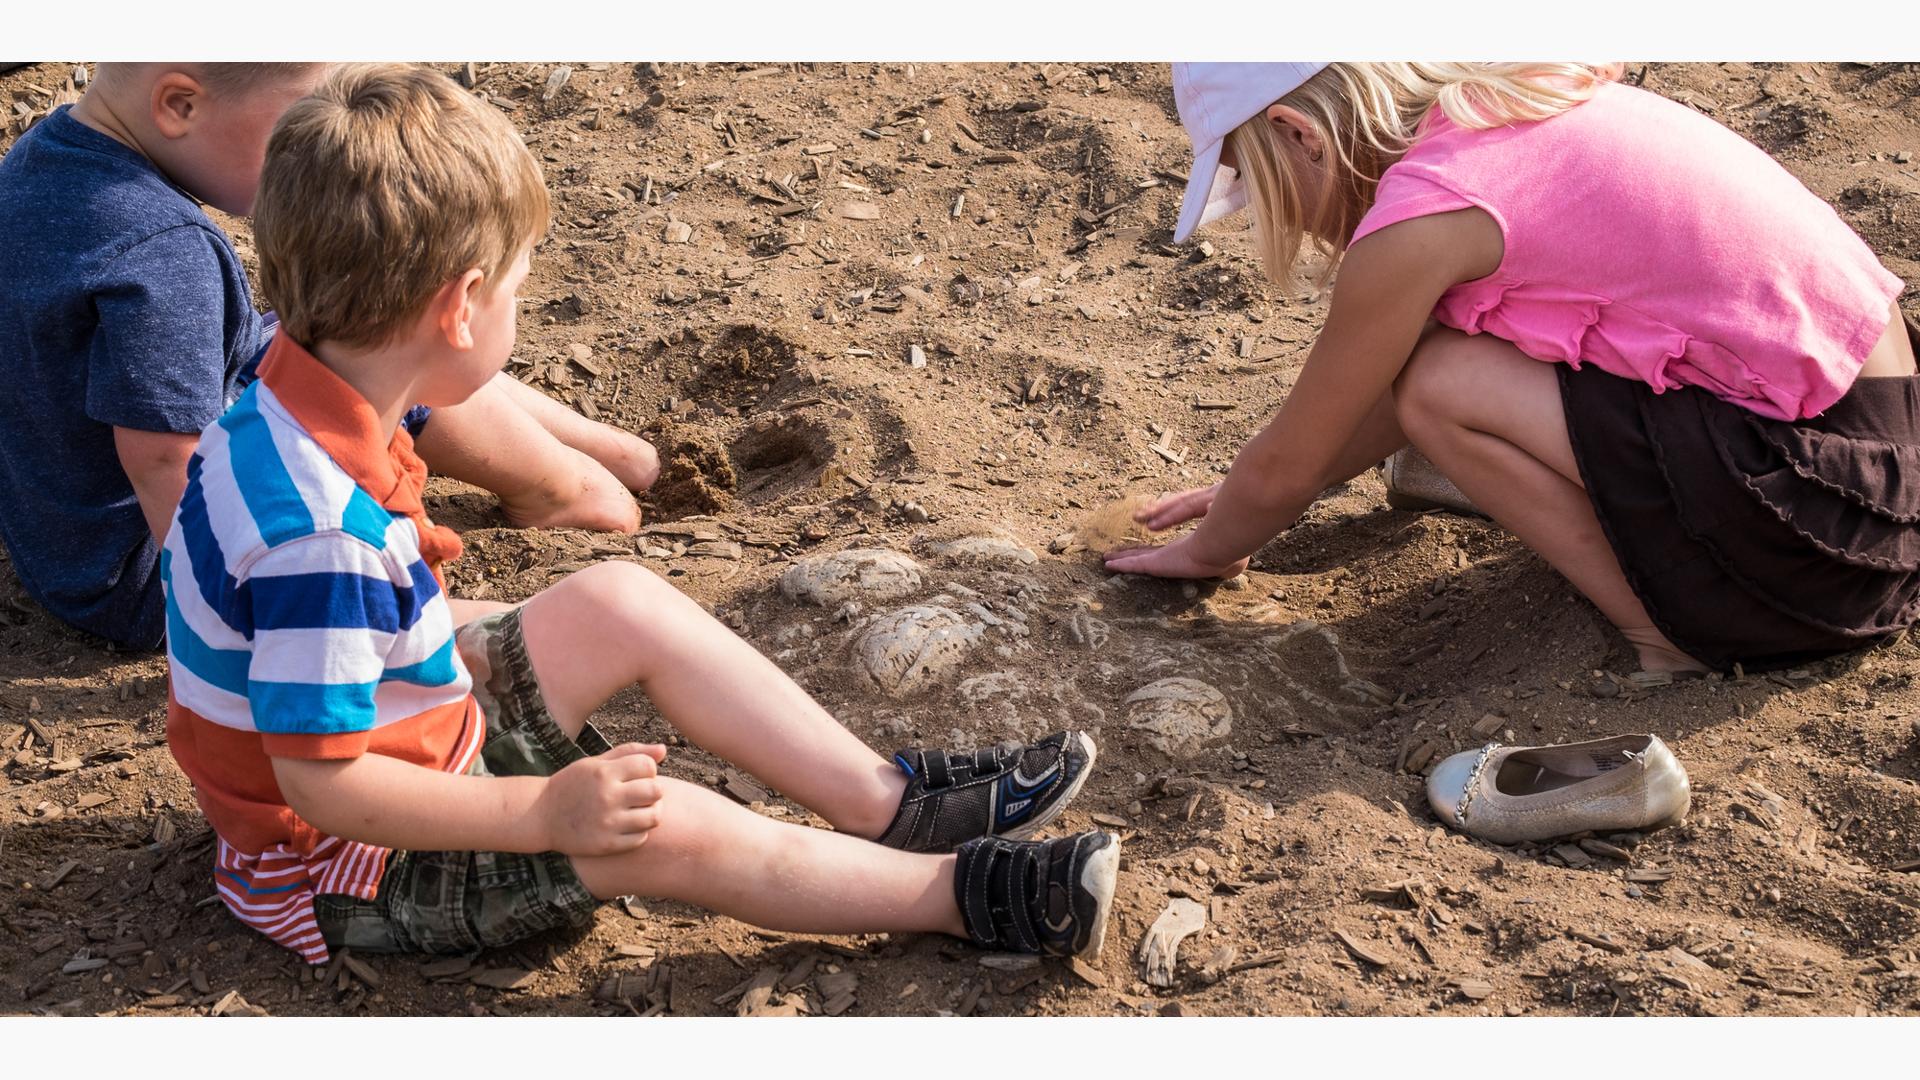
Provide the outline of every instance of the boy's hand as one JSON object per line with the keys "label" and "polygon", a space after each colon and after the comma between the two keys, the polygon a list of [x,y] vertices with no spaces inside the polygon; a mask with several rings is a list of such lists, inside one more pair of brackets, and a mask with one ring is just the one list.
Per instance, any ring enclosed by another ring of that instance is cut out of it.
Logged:
{"label": "boy's hand", "polygon": [[1133,547],[1109,552],[1104,556],[1106,569],[1116,573],[1135,573],[1165,578],[1190,579],[1231,578],[1244,572],[1250,561],[1245,558],[1224,564],[1205,563],[1194,556],[1193,535],[1188,535],[1170,544],[1159,547]]}
{"label": "boy's hand", "polygon": [[659,822],[661,790],[656,767],[666,754],[664,745],[628,743],[597,756],[572,763],[551,776],[535,808],[547,830],[548,848],[570,855],[593,856],[617,854],[638,848]]}
{"label": "boy's hand", "polygon": [[1206,515],[1221,487],[1217,485],[1164,495],[1159,499],[1140,508],[1134,513],[1134,520],[1153,531],[1162,531]]}

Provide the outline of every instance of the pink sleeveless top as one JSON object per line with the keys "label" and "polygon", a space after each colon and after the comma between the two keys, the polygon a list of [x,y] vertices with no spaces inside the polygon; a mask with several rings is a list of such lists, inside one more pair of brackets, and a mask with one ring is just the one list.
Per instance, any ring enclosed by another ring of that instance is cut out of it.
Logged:
{"label": "pink sleeveless top", "polygon": [[1552,119],[1489,130],[1464,130],[1434,111],[1419,142],[1383,175],[1375,204],[1357,228],[1353,241],[1404,219],[1478,206],[1497,221],[1505,237],[1504,259],[1492,275],[1448,289],[1432,313],[1438,322],[1470,334],[1491,333],[1541,361],[1595,365],[1612,374],[1645,382],[1657,392],[1692,385],[1769,418],[1796,420],[1818,415],[1844,395],[1888,322],[1890,306],[1903,287],[1837,214],[1765,153],[1718,123],[1648,91],[1607,83],[1588,101]]}

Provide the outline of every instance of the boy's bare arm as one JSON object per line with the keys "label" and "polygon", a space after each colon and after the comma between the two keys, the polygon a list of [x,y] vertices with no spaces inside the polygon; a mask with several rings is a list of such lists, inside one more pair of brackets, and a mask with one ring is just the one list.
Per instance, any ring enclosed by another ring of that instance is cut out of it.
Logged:
{"label": "boy's bare arm", "polygon": [[143,431],[115,426],[113,430],[116,451],[121,465],[132,485],[150,529],[158,542],[163,542],[186,485],[186,466],[198,443],[198,434]]}
{"label": "boy's bare arm", "polygon": [[655,766],[665,753],[664,746],[627,744],[598,756],[577,761],[550,777],[454,775],[374,753],[342,761],[272,757],[275,775],[288,806],[314,827],[330,835],[391,848],[417,850],[486,850],[530,853],[555,850],[571,855],[608,855],[638,847],[658,820],[660,791]]}

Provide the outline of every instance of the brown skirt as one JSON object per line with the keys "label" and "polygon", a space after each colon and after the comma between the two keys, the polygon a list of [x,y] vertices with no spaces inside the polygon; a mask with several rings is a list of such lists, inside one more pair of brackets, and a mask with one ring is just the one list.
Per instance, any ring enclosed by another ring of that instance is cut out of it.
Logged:
{"label": "brown skirt", "polygon": [[[1771,420],[1692,388],[1656,394],[1643,382],[1615,377],[1589,365],[1580,371],[1560,366],[1560,383],[1574,456],[1602,527],[1632,586],[1660,630],[1681,649],[1719,670],[1784,668],[1845,652],[1905,629],[1920,616],[1920,377],[1860,378],[1842,399],[1818,417],[1795,423]],[[1920,354],[1920,326],[1907,319],[1908,334]]]}

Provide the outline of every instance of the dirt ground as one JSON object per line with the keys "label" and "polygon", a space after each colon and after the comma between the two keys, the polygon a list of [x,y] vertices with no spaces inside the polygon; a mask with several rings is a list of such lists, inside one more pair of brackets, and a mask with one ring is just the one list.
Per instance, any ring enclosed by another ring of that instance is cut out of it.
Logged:
{"label": "dirt ground", "polygon": [[[1187,158],[1163,64],[783,65],[451,65],[525,132],[555,196],[554,231],[535,259],[512,372],[560,398],[657,441],[669,462],[639,538],[507,528],[488,496],[436,479],[428,509],[463,532],[468,552],[449,574],[455,595],[516,600],[597,559],[637,560],[720,614],[876,747],[979,744],[1081,724],[1100,740],[1099,770],[1056,830],[1110,826],[1127,839],[1113,928],[1097,964],[1021,964],[936,937],[813,938],[761,931],[672,902],[606,905],[589,931],[450,962],[362,955],[315,973],[229,917],[210,890],[210,835],[164,745],[164,660],[113,652],[55,623],[0,574],[0,1011],[50,1014],[826,1014],[1913,1014],[1920,999],[1920,651],[1910,641],[1800,672],[1648,688],[1629,681],[1631,652],[1556,574],[1487,522],[1389,510],[1373,473],[1334,491],[1226,587],[1109,578],[1074,537],[1114,531],[1114,499],[1211,482],[1288,392],[1326,309],[1268,286],[1237,226],[1169,245]],[[1634,64],[1629,75],[1754,139],[1821,195],[1909,282],[1920,275],[1920,65]],[[1420,768],[1483,740],[1471,730],[1487,716],[1501,742],[1541,743],[1644,730],[1667,738],[1693,777],[1692,818],[1625,851],[1489,846],[1446,832],[1425,805]],[[893,548],[921,563],[910,602],[954,611],[969,644],[909,673],[863,667],[873,622],[907,599],[813,606],[783,596],[777,580],[798,559],[846,548]],[[1196,752],[1169,758],[1130,725],[1129,694],[1167,676],[1202,680],[1223,695],[1232,724]],[[1184,942],[1170,988],[1149,986],[1135,953],[1151,920],[1180,896],[1206,907],[1206,928]],[[40,64],[0,77],[10,139],[67,84],[73,63]],[[599,721],[615,739],[671,737],[642,697],[626,694]],[[679,745],[666,771],[714,787],[731,780],[721,762]],[[804,809],[769,793],[761,812],[818,824]],[[1012,544],[944,546],[980,535]]]}

